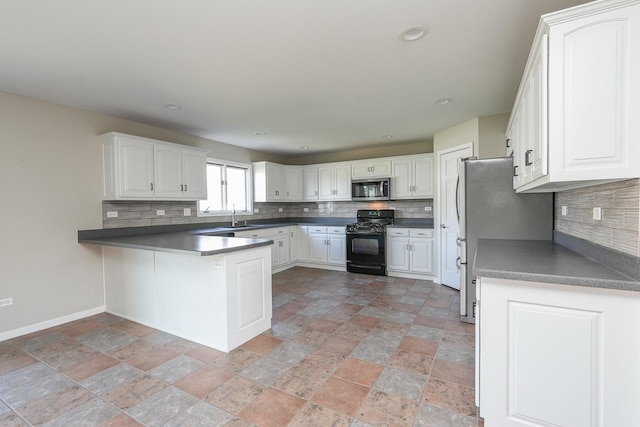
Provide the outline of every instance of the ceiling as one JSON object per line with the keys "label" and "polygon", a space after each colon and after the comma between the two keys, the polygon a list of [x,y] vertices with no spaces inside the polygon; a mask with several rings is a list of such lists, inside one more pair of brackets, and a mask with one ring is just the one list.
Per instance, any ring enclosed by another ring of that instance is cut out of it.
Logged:
{"label": "ceiling", "polygon": [[[510,112],[540,15],[586,1],[582,0],[137,0],[0,0],[0,90],[141,122],[237,146],[285,155],[327,152],[429,140],[435,132],[474,117]],[[410,43],[398,37],[403,29],[413,25],[427,26],[427,36]],[[450,98],[452,102],[439,106],[437,99]],[[167,104],[178,105],[181,109],[169,110]]]}

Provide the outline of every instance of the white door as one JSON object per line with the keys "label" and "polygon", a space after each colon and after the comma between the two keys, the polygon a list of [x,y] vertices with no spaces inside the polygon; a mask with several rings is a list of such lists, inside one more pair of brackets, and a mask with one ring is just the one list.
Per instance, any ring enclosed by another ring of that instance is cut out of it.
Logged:
{"label": "white door", "polygon": [[399,237],[395,236],[389,236],[386,242],[387,260],[387,268],[391,270],[408,272],[410,267],[409,260],[408,250],[409,238],[402,236]]}
{"label": "white door", "polygon": [[433,239],[421,238],[412,238],[410,244],[411,251],[409,252],[410,258],[411,271],[413,272],[431,274],[433,271],[433,265],[432,261],[433,257],[433,247],[434,243]]}
{"label": "white door", "polygon": [[351,200],[351,169],[350,164],[340,164],[335,167],[335,198],[342,200]]}
{"label": "white door", "polygon": [[460,289],[460,274],[458,260],[459,253],[457,241],[459,230],[456,206],[456,193],[458,174],[458,164],[461,158],[471,157],[473,153],[473,143],[465,144],[437,152],[439,184],[438,200],[439,212],[438,218],[439,228],[439,249],[440,283],[456,289]]}
{"label": "white door", "polygon": [[183,185],[182,168],[182,149],[171,146],[156,145],[154,153],[155,163],[155,196],[161,198],[170,198],[175,199],[182,198]]}
{"label": "white door", "polygon": [[207,199],[207,194],[206,166],[207,162],[206,153],[194,151],[183,150],[182,157],[183,180],[184,186],[184,197],[190,199]]}
{"label": "white door", "polygon": [[309,233],[309,261],[312,262],[327,263],[327,234],[319,234]]}
{"label": "white door", "polygon": [[330,264],[345,265],[346,261],[346,235],[342,235],[328,234],[327,237],[327,262]]}
{"label": "white door", "polygon": [[286,200],[289,201],[303,201],[303,172],[302,168],[294,166],[286,166],[285,170]]}

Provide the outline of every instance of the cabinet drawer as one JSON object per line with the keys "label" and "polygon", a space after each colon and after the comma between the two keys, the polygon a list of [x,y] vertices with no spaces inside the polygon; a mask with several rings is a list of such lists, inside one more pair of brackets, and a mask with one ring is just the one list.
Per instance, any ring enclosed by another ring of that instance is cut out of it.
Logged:
{"label": "cabinet drawer", "polygon": [[235,238],[236,237],[249,238],[258,238],[267,237],[271,235],[270,230],[266,230],[262,229],[264,230],[250,230],[239,232],[234,233]]}
{"label": "cabinet drawer", "polygon": [[433,238],[434,234],[434,230],[430,229],[410,229],[409,231],[409,235],[413,237],[418,237]]}
{"label": "cabinet drawer", "polygon": [[267,232],[268,230],[269,235],[273,236],[286,235],[288,234],[288,227],[286,228],[277,228],[266,230]]}
{"label": "cabinet drawer", "polygon": [[317,226],[309,226],[308,228],[308,232],[310,233],[319,234],[317,233],[326,234],[327,232],[327,227]]}
{"label": "cabinet drawer", "polygon": [[401,228],[389,228],[386,233],[390,236],[409,236],[409,229]]}
{"label": "cabinet drawer", "polygon": [[340,226],[338,227],[327,227],[327,233],[332,234],[345,234],[345,228],[344,226]]}

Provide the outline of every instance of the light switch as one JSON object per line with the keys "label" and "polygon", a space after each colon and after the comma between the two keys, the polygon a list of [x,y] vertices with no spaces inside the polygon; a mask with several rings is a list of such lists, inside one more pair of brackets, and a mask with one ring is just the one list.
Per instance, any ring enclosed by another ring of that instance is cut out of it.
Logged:
{"label": "light switch", "polygon": [[566,205],[565,207],[564,204],[561,208],[561,215],[563,216],[567,216],[568,209]]}
{"label": "light switch", "polygon": [[593,220],[597,220],[598,221],[602,220],[602,208],[600,207],[594,207],[593,210]]}
{"label": "light switch", "polygon": [[116,211],[108,211],[107,214],[107,218],[117,218],[118,216],[118,212]]}
{"label": "light switch", "polygon": [[185,217],[191,216],[191,208],[184,208],[184,213],[183,213]]}

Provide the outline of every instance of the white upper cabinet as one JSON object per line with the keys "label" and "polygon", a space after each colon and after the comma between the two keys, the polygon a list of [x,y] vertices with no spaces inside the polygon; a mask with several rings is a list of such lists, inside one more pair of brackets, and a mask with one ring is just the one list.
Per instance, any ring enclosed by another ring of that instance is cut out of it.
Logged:
{"label": "white upper cabinet", "polygon": [[104,172],[105,176],[105,197],[114,199],[125,198],[154,198],[154,143],[122,137],[115,137],[112,143],[107,143],[103,145],[105,164]]}
{"label": "white upper cabinet", "polygon": [[331,163],[329,164],[318,165],[318,200],[351,200],[351,163]]}
{"label": "white upper cabinet", "polygon": [[299,166],[286,166],[285,169],[286,193],[285,198],[288,201],[303,201],[303,168]]}
{"label": "white upper cabinet", "polygon": [[306,201],[314,201],[318,200],[319,196],[318,175],[318,167],[314,165],[310,166],[305,166],[303,169],[303,199]]}
{"label": "white upper cabinet", "polygon": [[285,201],[286,189],[285,166],[269,162],[264,161],[253,163],[254,195],[254,202],[276,202]]}
{"label": "white upper cabinet", "polygon": [[507,137],[513,147],[514,163],[514,186],[518,191],[546,192],[583,187],[605,182],[640,177],[640,112],[640,87],[640,2],[625,0],[611,0],[594,2],[542,16],[508,126]]}
{"label": "white upper cabinet", "polygon": [[259,202],[267,202],[304,201],[305,190],[303,177],[304,168],[300,166],[288,166],[264,161],[253,163],[254,195],[254,201]]}
{"label": "white upper cabinet", "polygon": [[427,154],[396,157],[392,158],[392,179],[390,189],[392,199],[432,198],[434,193],[433,177],[434,171],[433,153]]}
{"label": "white upper cabinet", "polygon": [[354,179],[359,179],[373,177],[390,177],[392,172],[391,159],[387,158],[382,158],[378,159],[370,159],[351,163],[351,177]]}
{"label": "white upper cabinet", "polygon": [[155,162],[154,166],[155,197],[165,199],[206,199],[207,195],[206,180],[206,153],[201,151],[184,149],[173,145],[155,144],[154,151]]}
{"label": "white upper cabinet", "polygon": [[139,199],[170,200],[195,200],[206,199],[207,194],[206,183],[206,151],[140,137],[115,133],[109,133],[101,136],[106,140],[103,146],[104,200],[135,200]]}

